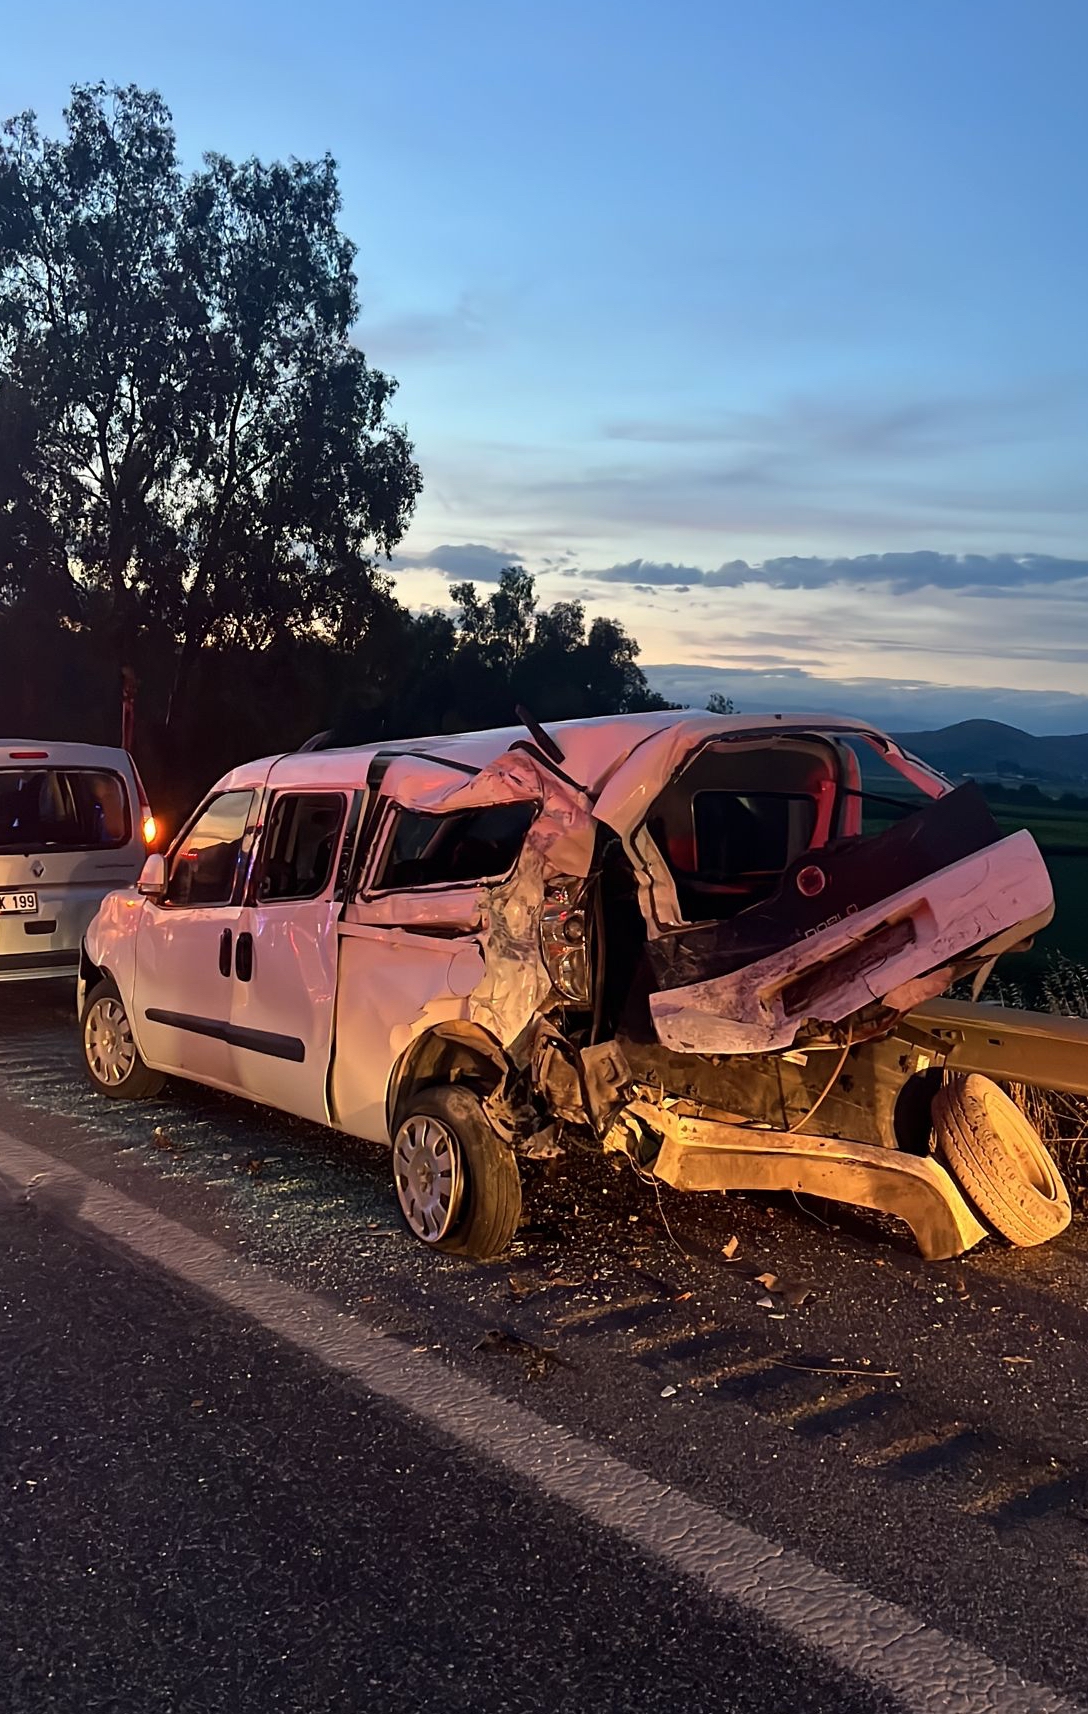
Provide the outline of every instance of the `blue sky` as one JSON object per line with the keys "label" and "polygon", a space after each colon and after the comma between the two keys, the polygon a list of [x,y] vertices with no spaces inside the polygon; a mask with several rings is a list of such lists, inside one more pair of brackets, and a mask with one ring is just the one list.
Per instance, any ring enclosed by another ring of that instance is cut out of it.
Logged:
{"label": "blue sky", "polygon": [[31,107],[54,130],[70,82],[98,77],[159,87],[173,111],[183,154],[335,155],[341,166],[345,227],[357,242],[364,305],[359,344],[402,382],[397,407],[416,440],[426,491],[397,567],[401,594],[414,605],[444,602],[451,575],[491,578],[511,558],[537,571],[544,600],[579,594],[591,612],[618,614],[642,642],[643,662],[684,666],[686,692],[733,687],[741,706],[837,706],[875,715],[902,707],[917,726],[980,711],[1040,730],[1088,729],[1088,232],[1086,216],[1088,9],[1081,0],[919,0],[891,7],[864,0],[776,0],[775,5],[589,0],[280,4],[46,4],[7,17],[0,78],[2,112]]}

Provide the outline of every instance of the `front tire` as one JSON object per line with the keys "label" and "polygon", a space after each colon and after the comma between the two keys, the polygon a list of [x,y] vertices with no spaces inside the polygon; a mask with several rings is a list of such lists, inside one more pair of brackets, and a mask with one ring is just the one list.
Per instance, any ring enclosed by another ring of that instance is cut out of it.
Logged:
{"label": "front tire", "polygon": [[433,1249],[483,1260],[499,1255],[516,1233],[522,1206],[520,1173],[511,1147],[490,1127],[478,1096],[462,1086],[442,1086],[423,1090],[410,1099],[398,1124],[393,1143],[394,1184],[402,1217],[412,1235]]}
{"label": "front tire", "polygon": [[166,1078],[147,1066],[137,1050],[125,1006],[115,985],[110,979],[104,979],[87,995],[81,1021],[84,1063],[92,1084],[98,1092],[114,1099],[147,1099],[159,1094]]}

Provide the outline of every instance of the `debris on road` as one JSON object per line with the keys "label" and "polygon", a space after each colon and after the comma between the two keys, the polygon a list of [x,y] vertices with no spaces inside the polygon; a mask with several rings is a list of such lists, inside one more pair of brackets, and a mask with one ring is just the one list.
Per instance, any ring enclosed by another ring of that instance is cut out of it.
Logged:
{"label": "debris on road", "polygon": [[533,1133],[518,1144],[516,1151],[521,1158],[536,1160],[551,1160],[561,1158],[566,1152],[558,1142],[558,1126],[553,1123]]}
{"label": "debris on road", "polygon": [[865,1379],[900,1379],[900,1371],[884,1370],[876,1370],[866,1366],[861,1367],[841,1366],[835,1361],[831,1366],[809,1363],[799,1363],[777,1358],[772,1360],[777,1367],[783,1367],[803,1373],[854,1376]]}
{"label": "debris on road", "polygon": [[693,1295],[691,1291],[673,1282],[668,1281],[638,1266],[631,1268],[633,1277],[659,1297],[675,1302],[683,1302],[689,1300]]}
{"label": "debris on road", "polygon": [[555,1348],[539,1346],[509,1328],[488,1329],[473,1348],[474,1352],[517,1357],[525,1361],[525,1378],[532,1380],[544,1378],[550,1364],[563,1361]]}

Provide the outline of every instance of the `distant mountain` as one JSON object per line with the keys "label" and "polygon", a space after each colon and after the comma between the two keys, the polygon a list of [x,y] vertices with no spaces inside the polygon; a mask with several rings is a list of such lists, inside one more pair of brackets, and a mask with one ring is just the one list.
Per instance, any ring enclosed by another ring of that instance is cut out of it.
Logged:
{"label": "distant mountain", "polygon": [[1088,733],[1065,736],[1036,736],[997,721],[970,720],[932,731],[894,734],[898,743],[949,776],[960,777],[967,775],[984,781],[1027,782],[1078,790],[1088,786]]}

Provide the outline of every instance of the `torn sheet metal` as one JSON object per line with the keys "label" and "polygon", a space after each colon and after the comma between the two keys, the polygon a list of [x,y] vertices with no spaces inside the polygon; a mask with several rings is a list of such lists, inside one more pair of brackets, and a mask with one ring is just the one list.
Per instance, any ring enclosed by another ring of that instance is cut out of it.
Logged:
{"label": "torn sheet metal", "polygon": [[893,1003],[897,992],[912,1005],[918,977],[948,968],[1018,924],[1047,922],[1054,906],[1050,877],[1030,833],[1017,833],[868,906],[822,926],[802,940],[720,976],[651,994],[649,1004],[655,1032],[665,1047],[700,1053],[760,1053],[791,1047],[808,1020],[838,1023],[878,1002]]}
{"label": "torn sheet metal", "polygon": [[[763,960],[798,942],[818,936],[831,923],[854,916],[971,855],[1000,843],[1002,834],[977,785],[966,785],[940,798],[872,837],[847,839],[820,850],[805,850],[785,870],[774,894],[728,919],[674,930],[649,942],[648,955],[656,989],[678,988],[725,975]],[[809,884],[814,873],[820,878],[817,891]]]}
{"label": "torn sheet metal", "polygon": [[541,809],[525,843],[541,856],[542,874],[584,877],[590,870],[594,840],[589,801],[584,792],[567,784],[557,773],[523,750],[509,750],[471,777],[418,757],[400,757],[390,764],[382,783],[382,794],[394,803],[415,811],[447,814],[511,802],[540,801]]}
{"label": "torn sheet metal", "polygon": [[632,1081],[632,1073],[618,1042],[609,1041],[582,1048],[569,1041],[546,1019],[540,1019],[536,1027],[530,1062],[530,1069],[533,1086],[557,1117],[578,1125],[587,1125],[599,1135],[605,1134],[625,1104]]}
{"label": "torn sheet metal", "polygon": [[513,873],[504,880],[470,886],[418,886],[392,891],[366,890],[345,908],[344,925],[379,926],[424,937],[471,934],[478,952],[477,979],[471,991],[452,1006],[441,958],[400,959],[386,974],[389,989],[382,1006],[390,1015],[417,1020],[424,1006],[477,1024],[508,1048],[554,996],[553,980],[541,953],[541,931],[549,882],[559,878],[583,880],[591,870],[596,830],[586,795],[525,751],[511,749],[471,776],[418,756],[397,757],[389,766],[382,781],[382,795],[394,805],[417,812],[449,814],[512,802],[540,803]]}

